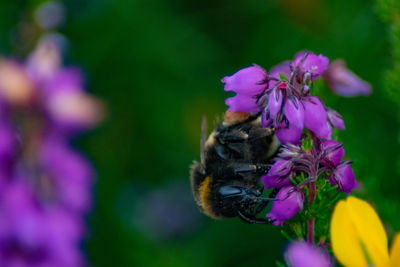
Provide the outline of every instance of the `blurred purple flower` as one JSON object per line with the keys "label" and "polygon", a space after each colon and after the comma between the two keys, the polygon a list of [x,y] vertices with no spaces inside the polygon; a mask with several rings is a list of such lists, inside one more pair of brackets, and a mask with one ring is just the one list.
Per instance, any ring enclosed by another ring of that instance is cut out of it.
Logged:
{"label": "blurred purple flower", "polygon": [[346,194],[350,194],[352,190],[357,188],[358,186],[357,180],[355,178],[354,172],[350,166],[350,162],[344,162],[342,163],[336,167],[333,172],[329,178],[331,185],[338,185],[338,190],[345,192]]}
{"label": "blurred purple flower", "polygon": [[347,70],[346,63],[342,60],[336,60],[329,65],[327,71],[323,75],[324,79],[328,85],[336,94],[347,97],[351,97],[361,95],[368,95],[372,93],[372,88],[370,84],[364,81],[348,69]]}
{"label": "blurred purple flower", "polygon": [[82,233],[80,222],[73,218],[65,212],[54,207],[45,208],[36,200],[33,193],[23,181],[18,179],[9,185],[2,195],[0,203],[0,261],[3,266],[82,266],[83,260],[79,250],[79,243]]}
{"label": "blurred purple flower", "polygon": [[40,5],[37,9],[35,13],[35,19],[38,25],[45,29],[49,29],[54,28],[58,26],[64,22],[65,16],[65,8],[62,2],[56,1],[48,1],[43,4]]}
{"label": "blurred purple flower", "polygon": [[312,247],[311,245],[303,241],[295,241],[289,245],[286,251],[285,256],[286,261],[289,267],[311,267],[309,266],[318,267],[332,267],[333,265],[328,253],[321,250],[322,249]]}
{"label": "blurred purple flower", "polygon": [[90,206],[90,187],[92,183],[93,171],[85,158],[68,147],[65,141],[59,138],[52,136],[54,137],[46,137],[46,138],[41,145],[39,153],[39,163],[41,167],[46,173],[46,177],[53,186],[56,197],[60,203],[72,212],[85,212]]}
{"label": "blurred purple flower", "polygon": [[85,158],[70,148],[69,139],[80,131],[97,123],[101,116],[100,102],[84,92],[82,74],[76,69],[62,68],[61,51],[54,40],[47,39],[42,41],[25,64],[19,63],[12,60],[0,60],[0,266],[16,266],[20,267],[31,266],[83,266],[84,262],[80,247],[84,232],[84,214],[90,207],[90,194],[93,177],[93,171]]}
{"label": "blurred purple flower", "polygon": [[31,78],[35,80],[36,82],[40,82],[49,79],[55,75],[59,70],[62,66],[62,51],[64,46],[66,42],[65,38],[61,35],[57,34],[48,34],[41,38],[37,46],[29,56],[26,63],[26,68]]}
{"label": "blurred purple flower", "polygon": [[273,202],[271,210],[266,216],[271,219],[276,221],[273,222],[274,225],[282,225],[284,221],[288,220],[298,213],[299,211],[303,209],[304,200],[304,196],[302,191],[298,190],[295,186],[283,186],[279,191],[276,197],[277,200]]}
{"label": "blurred purple flower", "polygon": [[41,88],[43,103],[53,124],[53,126],[66,133],[78,131],[95,125],[103,118],[103,112],[101,103],[96,99],[83,91],[83,77],[80,71],[74,68],[67,69],[62,69],[58,72],[50,79],[45,82]]}

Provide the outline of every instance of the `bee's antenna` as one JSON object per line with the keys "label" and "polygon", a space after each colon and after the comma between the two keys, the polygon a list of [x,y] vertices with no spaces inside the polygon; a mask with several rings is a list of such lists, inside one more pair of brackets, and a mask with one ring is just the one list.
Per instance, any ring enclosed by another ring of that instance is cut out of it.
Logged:
{"label": "bee's antenna", "polygon": [[206,117],[204,114],[202,118],[201,131],[200,149],[201,164],[204,166],[205,162],[205,145],[207,134],[207,122]]}

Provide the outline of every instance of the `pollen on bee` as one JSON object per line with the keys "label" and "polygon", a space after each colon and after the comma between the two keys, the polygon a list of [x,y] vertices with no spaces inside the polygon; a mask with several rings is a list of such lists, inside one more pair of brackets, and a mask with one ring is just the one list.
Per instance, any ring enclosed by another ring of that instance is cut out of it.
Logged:
{"label": "pollen on bee", "polygon": [[226,112],[224,118],[224,123],[223,121],[224,126],[228,126],[237,124],[243,122],[249,118],[249,114],[244,112],[238,111],[231,112],[227,111]]}

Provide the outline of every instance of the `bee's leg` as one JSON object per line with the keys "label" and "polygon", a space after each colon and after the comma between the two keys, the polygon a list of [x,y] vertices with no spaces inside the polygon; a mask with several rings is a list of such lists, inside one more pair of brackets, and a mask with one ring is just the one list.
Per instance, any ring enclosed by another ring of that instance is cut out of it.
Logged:
{"label": "bee's leg", "polygon": [[275,221],[267,218],[265,219],[264,219],[252,217],[247,215],[248,214],[243,213],[240,211],[238,211],[238,217],[243,221],[250,224],[271,224]]}
{"label": "bee's leg", "polygon": [[275,197],[277,194],[279,190],[277,189],[275,189],[270,193],[268,198],[259,197],[258,200],[260,203],[256,210],[254,212],[255,215],[259,213],[268,205],[270,201],[272,201],[276,200]]}
{"label": "bee's leg", "polygon": [[237,163],[233,166],[236,174],[245,173],[252,173],[262,175],[267,173],[271,167],[271,165],[269,164],[251,164],[241,163]]}

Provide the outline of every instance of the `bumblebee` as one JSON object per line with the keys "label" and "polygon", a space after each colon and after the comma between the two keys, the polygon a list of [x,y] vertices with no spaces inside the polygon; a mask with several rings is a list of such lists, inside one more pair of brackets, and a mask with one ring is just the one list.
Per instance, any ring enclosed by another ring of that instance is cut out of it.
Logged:
{"label": "bumblebee", "polygon": [[216,219],[238,217],[247,223],[268,224],[273,221],[256,217],[266,207],[273,196],[274,192],[267,198],[262,197],[263,187],[259,182],[259,178],[269,170],[270,166],[269,161],[279,148],[279,142],[275,136],[273,128],[262,128],[260,115],[251,115],[241,112],[227,112],[223,122],[217,126],[206,140],[206,120],[203,116],[200,146],[200,162],[195,161],[191,167],[191,187],[194,198],[200,210],[208,216]]}

